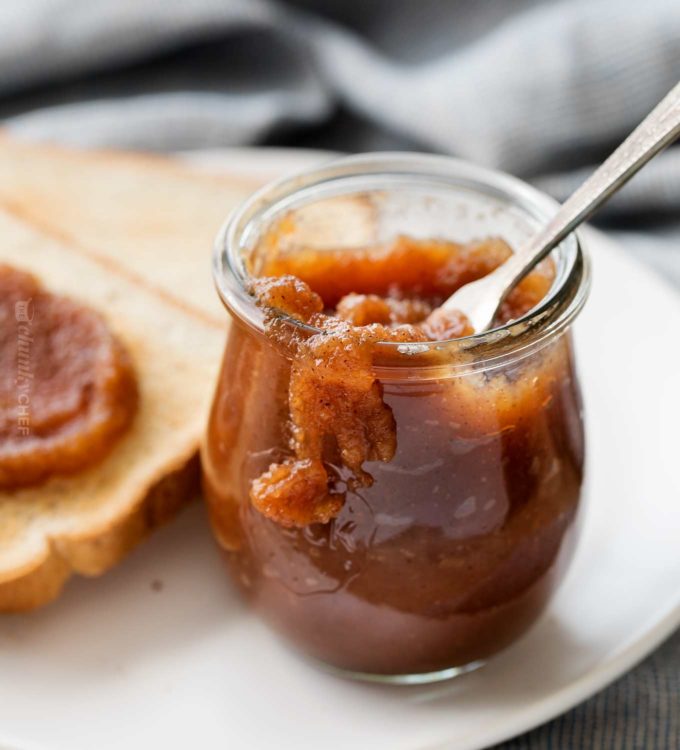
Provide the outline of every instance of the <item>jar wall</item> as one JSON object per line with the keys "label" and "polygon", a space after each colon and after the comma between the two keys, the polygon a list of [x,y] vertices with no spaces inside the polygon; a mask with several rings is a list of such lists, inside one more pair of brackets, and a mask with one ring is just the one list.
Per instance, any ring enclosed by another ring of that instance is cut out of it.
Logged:
{"label": "jar wall", "polygon": [[514,641],[540,614],[561,577],[573,546],[582,479],[584,450],[581,404],[569,332],[559,334],[537,351],[493,369],[478,368],[465,374],[381,380],[384,401],[392,410],[397,426],[397,453],[389,463],[371,462],[364,466],[374,479],[372,486],[350,489],[343,466],[332,467],[337,484],[346,491],[342,512],[329,524],[287,529],[259,514],[248,499],[251,480],[290,454],[288,428],[289,360],[261,335],[237,321],[231,327],[203,451],[204,483],[212,522],[235,582],[267,621],[303,652],[343,670],[382,675],[428,674],[484,659]]}

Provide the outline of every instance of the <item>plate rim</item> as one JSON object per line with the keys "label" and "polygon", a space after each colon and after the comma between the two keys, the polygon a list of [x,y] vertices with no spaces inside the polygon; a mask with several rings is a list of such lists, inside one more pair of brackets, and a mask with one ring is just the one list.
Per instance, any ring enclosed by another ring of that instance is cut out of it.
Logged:
{"label": "plate rim", "polygon": [[[590,698],[638,665],[680,626],[680,589],[675,598],[665,609],[665,614],[654,618],[654,624],[648,628],[637,627],[637,633],[627,638],[627,644],[612,656],[538,700],[517,708],[510,720],[504,720],[499,726],[469,739],[454,737],[417,746],[412,750],[477,750],[524,734],[564,714]],[[336,151],[255,146],[208,149],[175,153],[184,161],[200,170],[240,177],[247,173],[240,168],[234,170],[225,166],[228,160],[237,157],[242,166],[250,159],[258,160],[258,179],[269,180],[288,172],[294,172],[342,155]],[[654,269],[631,256],[620,252],[620,243],[597,230],[589,227],[584,230],[589,245],[597,243],[616,249],[630,268],[647,277],[656,285],[665,289],[680,310],[680,296],[674,286]],[[19,740],[0,730],[0,747],[15,750],[37,750],[46,746]]]}

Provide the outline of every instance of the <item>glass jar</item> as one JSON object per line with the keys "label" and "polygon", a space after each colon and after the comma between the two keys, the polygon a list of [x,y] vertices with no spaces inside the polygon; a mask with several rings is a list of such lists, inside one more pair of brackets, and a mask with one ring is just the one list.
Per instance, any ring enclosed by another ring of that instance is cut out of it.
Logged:
{"label": "glass jar", "polygon": [[[462,241],[500,235],[514,247],[550,217],[556,204],[519,180],[450,158],[412,154],[374,154],[346,158],[264,188],[232,215],[217,238],[213,268],[219,293],[233,318],[202,452],[204,487],[213,526],[234,580],[263,618],[301,652],[352,676],[396,682],[424,682],[451,677],[478,665],[522,635],[542,612],[563,575],[573,549],[579,514],[584,455],[582,409],[569,329],[587,296],[590,271],[579,236],[571,236],[552,253],[555,279],[547,296],[523,318],[489,332],[451,341],[408,344],[377,342],[373,352],[373,371],[396,423],[397,449],[391,461],[365,464],[374,481],[370,487],[347,484],[341,512],[328,523],[288,529],[263,516],[249,501],[251,482],[290,453],[288,391],[292,357],[265,336],[263,314],[247,291],[248,267],[257,270],[257,254],[270,226],[292,213],[305,219],[291,224],[286,253],[313,240],[321,247],[346,247],[387,241],[399,235]],[[431,347],[448,356],[436,367],[427,355]],[[287,318],[284,326],[306,327]]]}

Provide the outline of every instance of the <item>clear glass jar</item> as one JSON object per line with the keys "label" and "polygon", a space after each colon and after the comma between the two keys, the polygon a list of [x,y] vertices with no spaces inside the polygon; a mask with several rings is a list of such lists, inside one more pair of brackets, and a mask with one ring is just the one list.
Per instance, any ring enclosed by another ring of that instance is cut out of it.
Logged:
{"label": "clear glass jar", "polygon": [[[412,345],[379,342],[373,349],[373,371],[396,422],[397,449],[392,461],[367,463],[373,486],[347,489],[343,508],[332,522],[287,529],[257,512],[248,497],[252,480],[291,452],[287,430],[290,357],[263,334],[263,314],[247,291],[246,258],[251,264],[269,227],[291,211],[306,216],[299,231],[322,230],[329,247],[386,241],[400,234],[463,241],[497,235],[516,246],[556,210],[553,201],[516,179],[450,158],[412,154],[375,154],[346,158],[264,188],[233,214],[217,238],[214,271],[218,291],[233,318],[202,452],[204,485],[214,531],[225,553],[231,575],[262,617],[300,651],[352,676],[396,682],[425,682],[450,677],[475,667],[524,633],[544,609],[569,562],[578,525],[584,454],[582,410],[569,327],[586,299],[589,282],[588,262],[578,236],[571,236],[552,254],[556,277],[546,298],[523,318],[490,332],[456,340]],[[433,366],[426,352],[433,347],[449,355],[445,365]],[[305,326],[289,319],[286,326]]]}

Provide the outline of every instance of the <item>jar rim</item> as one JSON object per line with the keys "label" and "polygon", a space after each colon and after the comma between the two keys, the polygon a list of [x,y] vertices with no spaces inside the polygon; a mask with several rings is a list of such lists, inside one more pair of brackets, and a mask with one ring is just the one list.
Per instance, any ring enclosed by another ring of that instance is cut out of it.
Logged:
{"label": "jar rim", "polygon": [[[560,206],[556,201],[519,179],[507,174],[452,157],[408,152],[378,152],[341,157],[269,183],[254,193],[231,213],[218,232],[213,251],[213,278],[220,298],[231,313],[259,333],[264,335],[264,314],[248,290],[249,275],[244,262],[246,247],[245,240],[253,225],[264,221],[264,216],[305,190],[312,196],[308,202],[314,202],[314,190],[334,183],[336,189],[357,177],[383,179],[394,176],[406,181],[424,177],[437,180],[442,186],[475,192],[502,200],[534,221],[547,222]],[[391,352],[390,362],[395,363],[394,351],[404,355],[402,364],[379,369],[400,370],[405,366],[422,368],[419,355],[434,350],[449,349],[473,355],[478,365],[481,360],[488,366],[498,365],[535,351],[567,328],[583,307],[590,288],[590,263],[581,232],[575,231],[553,250],[558,259],[556,277],[547,295],[521,318],[487,331],[460,338],[419,343],[414,345],[386,341],[375,344],[376,350],[384,349]],[[310,334],[323,332],[319,329],[295,319],[281,315],[293,326]],[[353,191],[363,193],[385,188],[376,187]],[[339,189],[337,195],[347,195],[353,192]]]}

